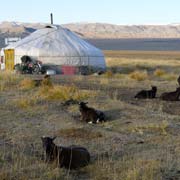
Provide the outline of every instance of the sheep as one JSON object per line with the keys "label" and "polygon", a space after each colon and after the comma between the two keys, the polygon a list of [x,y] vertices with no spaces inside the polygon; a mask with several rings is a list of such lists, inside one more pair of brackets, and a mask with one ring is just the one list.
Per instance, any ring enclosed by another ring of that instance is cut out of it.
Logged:
{"label": "sheep", "polygon": [[45,158],[45,162],[49,163],[52,162],[56,162],[60,168],[73,169],[75,169],[83,167],[89,164],[90,160],[90,154],[86,148],[73,145],[68,147],[59,146],[55,145],[54,141],[56,137],[51,138],[49,137],[41,137],[43,148],[45,151],[46,156]]}
{"label": "sheep", "polygon": [[135,98],[140,99],[152,99],[156,97],[157,87],[156,86],[152,86],[152,89],[150,90],[143,90],[137,93],[135,97]]}
{"label": "sheep", "polygon": [[172,92],[168,92],[164,93],[160,96],[160,99],[166,101],[178,101],[179,100],[180,92],[180,87],[179,87],[175,90],[177,91]]}
{"label": "sheep", "polygon": [[93,108],[87,106],[86,104],[88,104],[88,102],[84,103],[86,102],[80,102],[79,105],[79,110],[81,114],[81,120],[88,123],[92,124],[93,123],[95,124],[101,122],[105,122],[105,115],[102,111],[96,110]]}

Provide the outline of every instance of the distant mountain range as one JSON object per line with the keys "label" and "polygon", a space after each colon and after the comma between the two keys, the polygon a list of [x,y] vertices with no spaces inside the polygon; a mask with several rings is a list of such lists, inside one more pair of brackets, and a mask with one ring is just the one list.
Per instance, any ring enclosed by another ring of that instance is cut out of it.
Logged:
{"label": "distant mountain range", "polygon": [[[78,34],[80,37],[91,39],[91,38],[96,39],[104,39],[137,38],[180,38],[180,24],[158,25],[117,25],[101,23],[73,23],[69,24],[63,24],[62,26],[71,30]],[[41,23],[29,23],[9,22],[4,22],[0,23],[0,47],[4,46],[4,38],[7,37],[12,37],[17,36],[22,38],[25,37],[36,30],[44,27],[49,24]]]}

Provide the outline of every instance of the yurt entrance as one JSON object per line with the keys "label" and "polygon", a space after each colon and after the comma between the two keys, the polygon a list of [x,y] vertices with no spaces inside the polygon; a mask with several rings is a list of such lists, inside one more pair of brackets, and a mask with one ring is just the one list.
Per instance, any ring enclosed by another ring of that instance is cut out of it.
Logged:
{"label": "yurt entrance", "polygon": [[4,50],[5,58],[5,69],[8,70],[13,70],[14,68],[14,49],[6,49],[8,50]]}

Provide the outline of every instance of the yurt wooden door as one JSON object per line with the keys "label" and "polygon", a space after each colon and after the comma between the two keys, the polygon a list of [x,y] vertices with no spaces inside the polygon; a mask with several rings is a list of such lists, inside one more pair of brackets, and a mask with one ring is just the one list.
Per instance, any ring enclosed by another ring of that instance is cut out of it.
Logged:
{"label": "yurt wooden door", "polygon": [[5,69],[8,70],[13,70],[14,66],[14,49],[9,49],[4,51],[5,57]]}

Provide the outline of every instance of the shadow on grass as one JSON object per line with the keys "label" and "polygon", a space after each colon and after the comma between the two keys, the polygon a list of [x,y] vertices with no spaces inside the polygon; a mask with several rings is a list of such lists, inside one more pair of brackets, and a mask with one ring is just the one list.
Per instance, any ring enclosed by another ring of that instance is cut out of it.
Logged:
{"label": "shadow on grass", "polygon": [[112,110],[108,110],[104,111],[106,118],[107,123],[109,121],[113,121],[117,120],[121,117],[121,113],[120,109],[110,109]]}

